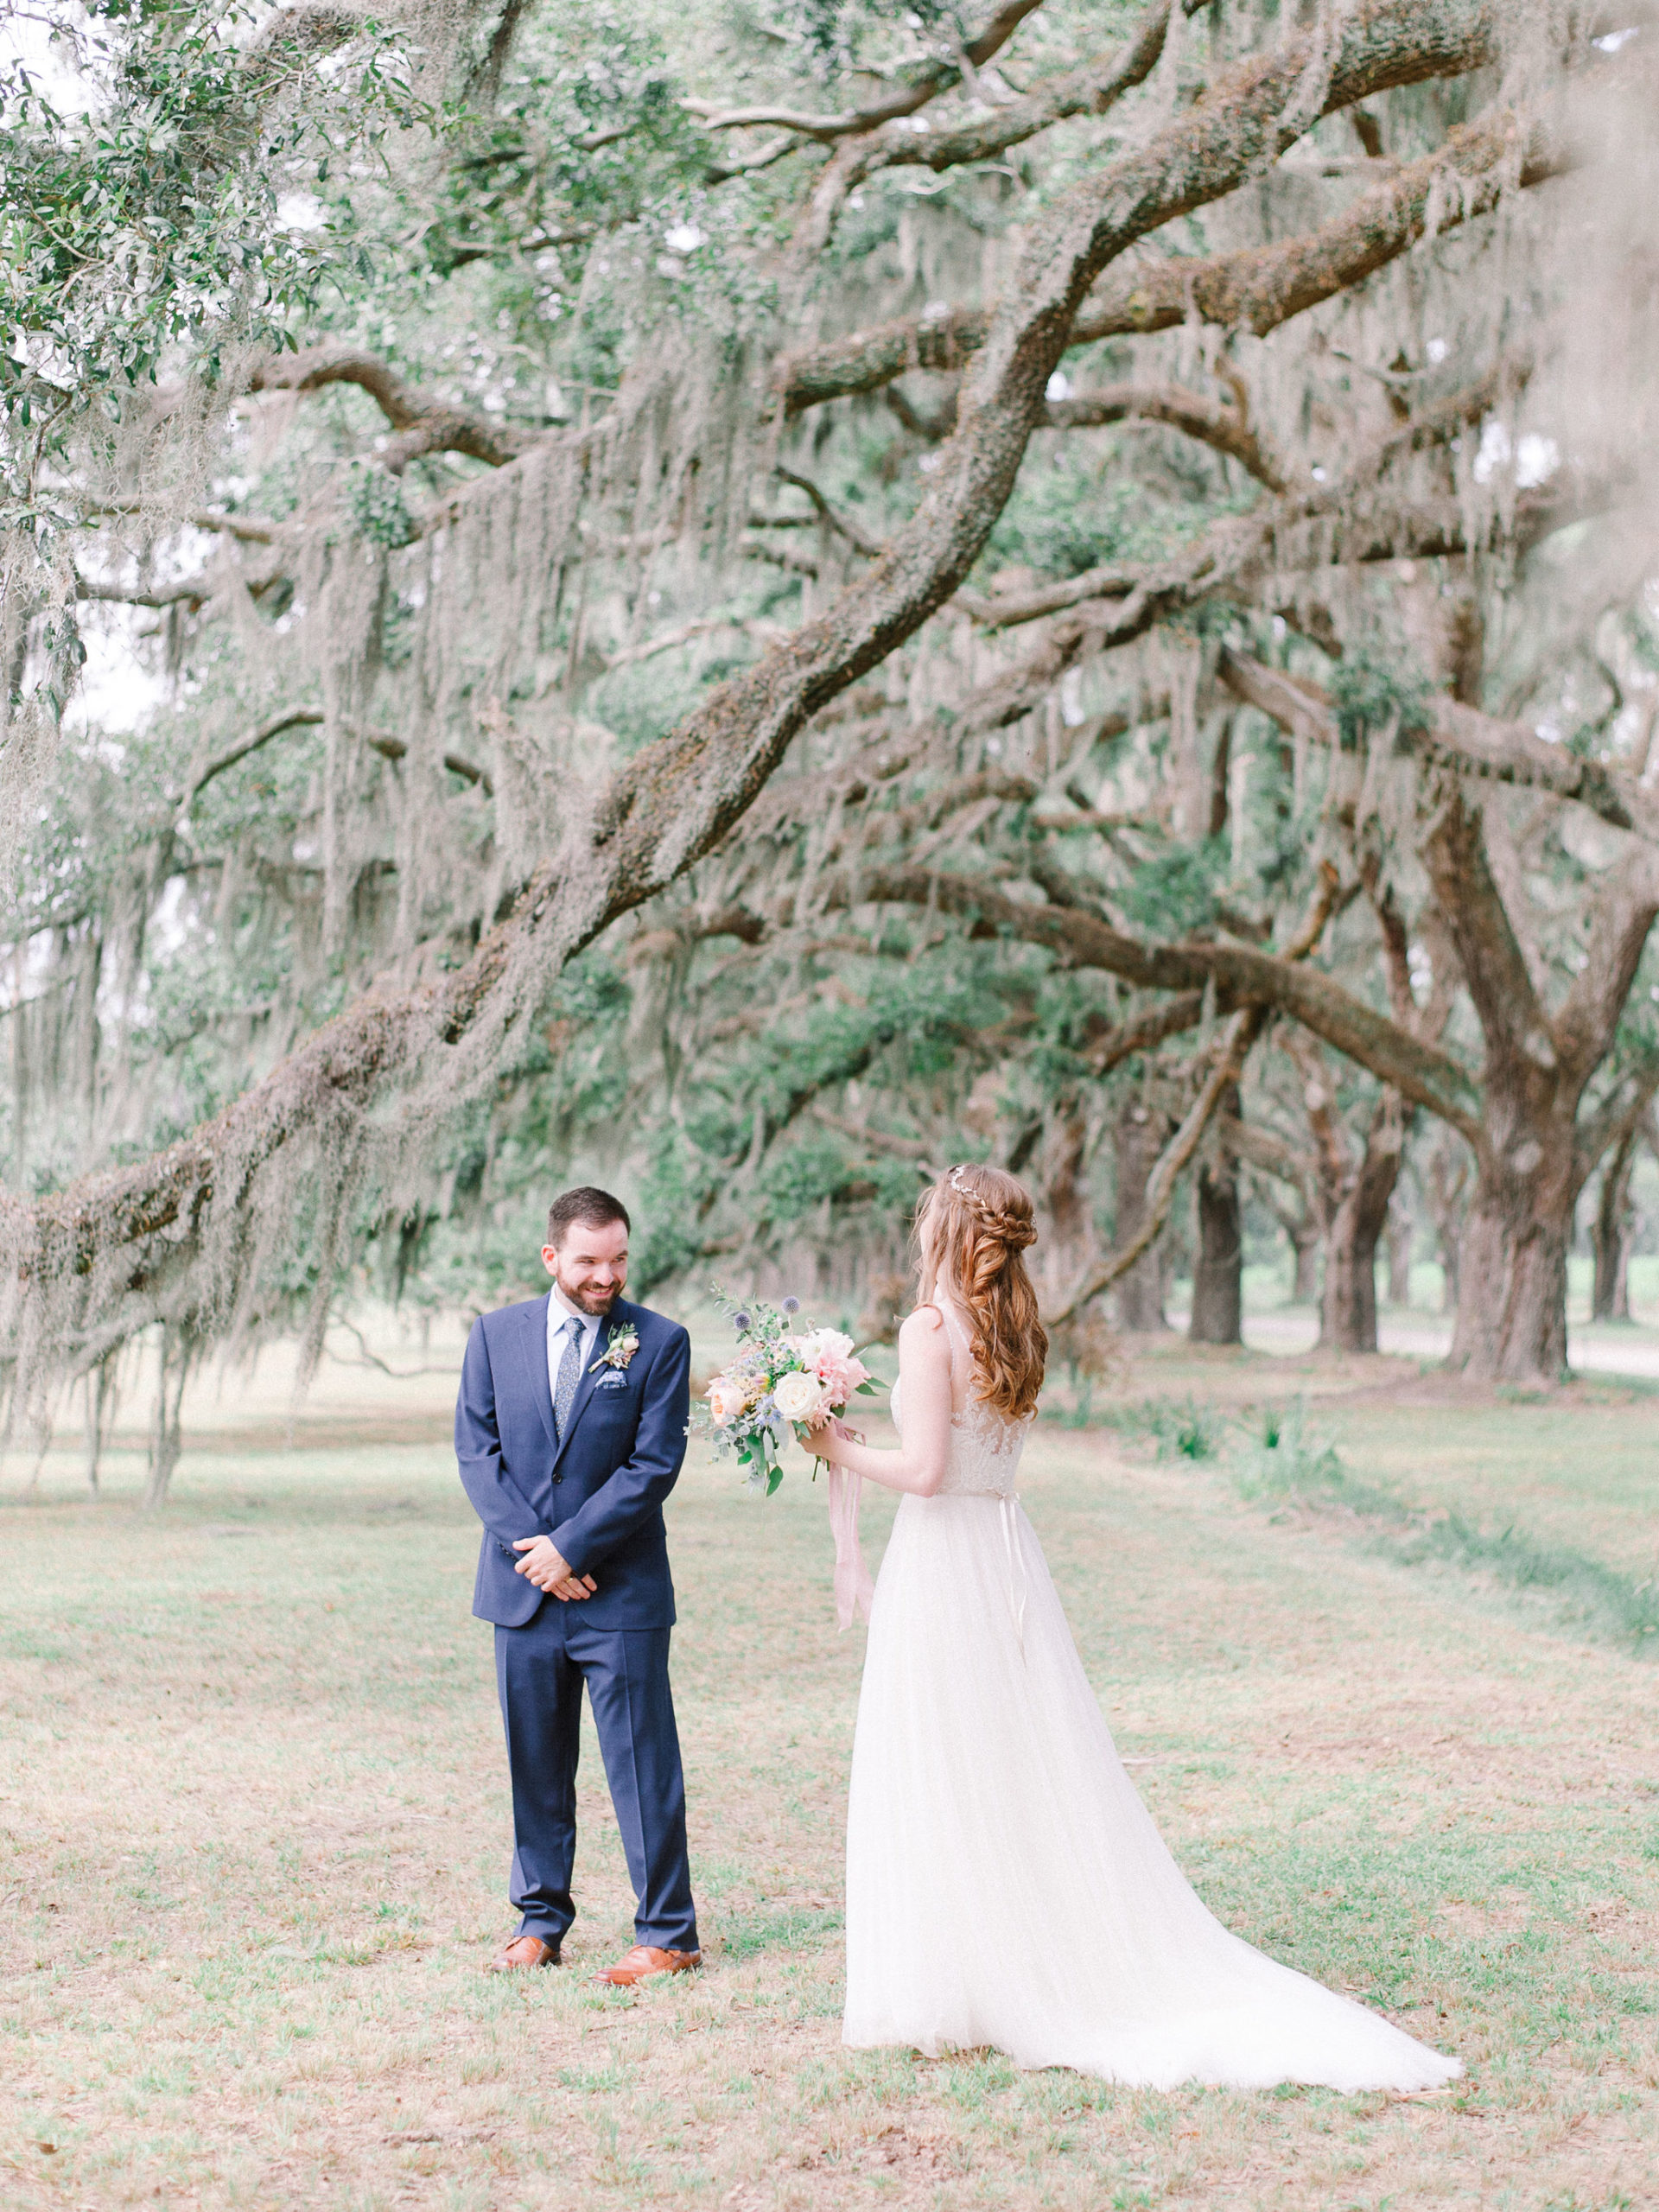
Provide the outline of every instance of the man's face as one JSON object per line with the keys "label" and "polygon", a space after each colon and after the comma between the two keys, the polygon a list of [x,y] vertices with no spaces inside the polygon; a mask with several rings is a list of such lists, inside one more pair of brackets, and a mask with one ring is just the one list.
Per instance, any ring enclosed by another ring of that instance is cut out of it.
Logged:
{"label": "man's face", "polygon": [[558,1288],[573,1306],[588,1314],[605,1316],[626,1287],[629,1231],[620,1219],[599,1225],[576,1221],[566,1230],[561,1246],[545,1245],[541,1256]]}

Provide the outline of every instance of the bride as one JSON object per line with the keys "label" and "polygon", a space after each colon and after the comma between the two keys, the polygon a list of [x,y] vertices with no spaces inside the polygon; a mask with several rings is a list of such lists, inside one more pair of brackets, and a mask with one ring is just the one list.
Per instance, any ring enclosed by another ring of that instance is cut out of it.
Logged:
{"label": "bride", "polygon": [[1214,1919],[1178,1869],[1127,1777],[1083,1669],[1036,1535],[1016,1500],[1016,1472],[1043,1376],[1046,1343],[1021,1251],[1035,1240],[1029,1196],[1011,1175],[979,1165],[955,1168],[925,1196],[918,1223],[922,1302],[902,1325],[893,1408],[899,1449],[871,1449],[838,1422],[817,1433],[812,1449],[836,1465],[904,1493],[875,1588],[853,1758],[848,1829],[846,2044],[912,2046],[925,2054],[993,2045],[1025,2067],[1065,2066],[1128,2085],[1321,2083],[1340,2090],[1421,2090],[1452,2080],[1462,2069],[1372,2012],[1258,1953]]}

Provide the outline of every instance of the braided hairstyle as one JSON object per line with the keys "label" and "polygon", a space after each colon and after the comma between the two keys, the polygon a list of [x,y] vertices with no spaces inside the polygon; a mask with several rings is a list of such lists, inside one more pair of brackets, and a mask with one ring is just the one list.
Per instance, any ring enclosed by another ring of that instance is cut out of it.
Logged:
{"label": "braided hairstyle", "polygon": [[917,1214],[922,1299],[929,1300],[937,1287],[953,1297],[969,1321],[977,1398],[1009,1418],[1021,1419],[1033,1409],[1043,1380],[1048,1344],[1022,1254],[1036,1239],[1030,1195],[1016,1178],[995,1167],[982,1165],[952,1167],[925,1195]]}

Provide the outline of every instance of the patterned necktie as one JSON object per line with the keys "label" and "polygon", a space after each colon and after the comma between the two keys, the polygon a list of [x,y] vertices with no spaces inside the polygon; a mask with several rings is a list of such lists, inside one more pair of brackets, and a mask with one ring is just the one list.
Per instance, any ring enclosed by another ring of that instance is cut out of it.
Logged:
{"label": "patterned necktie", "polygon": [[563,1441],[566,1423],[577,1390],[581,1370],[581,1344],[583,1325],[579,1318],[571,1315],[564,1325],[566,1344],[559,1363],[554,1395],[554,1415],[556,1440]]}

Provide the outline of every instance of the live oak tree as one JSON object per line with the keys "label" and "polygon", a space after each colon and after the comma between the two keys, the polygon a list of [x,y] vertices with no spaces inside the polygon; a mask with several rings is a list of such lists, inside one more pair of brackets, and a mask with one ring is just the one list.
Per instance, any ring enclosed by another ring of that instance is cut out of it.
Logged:
{"label": "live oak tree", "polygon": [[[1190,1171],[1205,1192],[1219,1291],[1257,1067],[1295,1029],[1373,1084],[1362,1150],[1330,1176],[1332,1333],[1364,1341],[1362,1286],[1409,1116],[1452,1129],[1476,1158],[1454,1357],[1476,1375],[1535,1380],[1562,1365],[1565,1253],[1579,1191],[1653,1096],[1645,952],[1656,906],[1644,286],[1651,90],[1638,0],[1601,13],[1414,0],[1296,13],[1013,0],[998,10],[659,9],[637,3],[435,14],[389,33],[340,10],[104,17],[90,109],[59,115],[13,84],[13,118],[48,190],[9,201],[9,772],[16,804],[7,1336],[26,1411],[160,1321],[176,1378],[197,1346],[308,1313],[315,1345],[340,1268],[372,1245],[394,1278],[429,1254],[434,1217],[511,1192],[539,1146],[594,1130],[689,1200],[675,1264],[740,1236],[766,1173],[799,1213],[815,1185],[787,1176],[806,1126],[864,1156],[889,1217],[952,1128],[1019,1155],[1045,1190],[1062,1318],[1144,1259]],[[1128,1072],[1167,1133],[1102,1257],[1083,1174]],[[133,731],[58,715],[79,653],[105,637],[146,654],[167,691]],[[163,86],[210,198],[134,136]]]}

